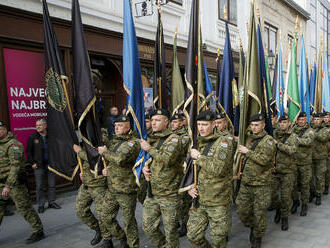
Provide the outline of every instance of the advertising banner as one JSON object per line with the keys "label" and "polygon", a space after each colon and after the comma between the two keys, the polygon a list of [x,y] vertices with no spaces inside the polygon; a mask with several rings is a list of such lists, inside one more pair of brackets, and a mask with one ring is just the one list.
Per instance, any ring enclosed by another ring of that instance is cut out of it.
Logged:
{"label": "advertising banner", "polygon": [[35,130],[35,123],[37,119],[46,118],[47,114],[46,103],[46,94],[44,76],[44,53],[33,52],[22,50],[9,49],[5,48],[3,50],[5,66],[6,81],[8,100],[8,104],[10,120],[10,129],[17,137],[19,141],[23,143],[24,147],[26,148],[27,139]]}

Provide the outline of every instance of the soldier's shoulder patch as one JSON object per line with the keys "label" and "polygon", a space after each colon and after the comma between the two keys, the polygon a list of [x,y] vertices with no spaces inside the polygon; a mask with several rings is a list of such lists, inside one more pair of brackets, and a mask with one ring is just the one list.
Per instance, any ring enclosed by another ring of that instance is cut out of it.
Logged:
{"label": "soldier's shoulder patch", "polygon": [[228,147],[228,143],[226,141],[222,141],[220,144],[220,146],[225,147],[223,148],[227,148]]}
{"label": "soldier's shoulder patch", "polygon": [[125,155],[126,154],[130,152],[129,151],[127,148],[123,148],[122,151]]}
{"label": "soldier's shoulder patch", "polygon": [[230,140],[233,140],[233,136],[228,136],[229,141]]}
{"label": "soldier's shoulder patch", "polygon": [[172,137],[171,142],[174,142],[176,143],[180,140],[178,138],[173,138]]}
{"label": "soldier's shoulder patch", "polygon": [[275,143],[271,140],[270,139],[267,143],[270,145],[273,145]]}
{"label": "soldier's shoulder patch", "polygon": [[174,146],[170,145],[168,148],[168,150],[169,152],[173,152],[174,150]]}
{"label": "soldier's shoulder patch", "polygon": [[222,160],[226,159],[227,156],[225,152],[220,152],[219,154],[219,158]]}
{"label": "soldier's shoulder patch", "polygon": [[15,145],[11,148],[14,150],[20,150],[20,147]]}
{"label": "soldier's shoulder patch", "polygon": [[213,156],[213,152],[208,152],[207,156]]}
{"label": "soldier's shoulder patch", "polygon": [[133,141],[129,141],[127,142],[128,146],[133,147],[134,146],[134,142]]}

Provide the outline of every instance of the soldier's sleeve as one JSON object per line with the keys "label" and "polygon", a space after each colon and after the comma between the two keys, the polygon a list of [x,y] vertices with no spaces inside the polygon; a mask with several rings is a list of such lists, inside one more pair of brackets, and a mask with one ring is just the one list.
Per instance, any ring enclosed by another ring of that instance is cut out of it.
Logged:
{"label": "soldier's sleeve", "polygon": [[232,175],[232,171],[229,171],[233,169],[232,162],[232,158],[233,148],[229,141],[226,147],[222,146],[218,146],[212,159],[211,158],[204,155],[201,155],[196,161],[197,165],[198,165],[207,172],[211,175],[217,176],[218,177],[222,177],[228,175]]}
{"label": "soldier's sleeve", "polygon": [[303,137],[297,137],[297,143],[301,146],[308,146],[308,147],[312,145],[314,141],[314,131],[310,129],[311,130],[307,130],[305,134],[304,133]]}
{"label": "soldier's sleeve", "polygon": [[169,165],[174,165],[177,160],[182,156],[184,152],[183,152],[181,140],[180,138],[176,136],[172,136],[167,144],[163,146],[165,148],[163,149],[158,150],[154,147],[152,147],[147,151],[156,163],[161,163],[166,165],[171,164]]}
{"label": "soldier's sleeve", "polygon": [[22,163],[22,159],[24,155],[24,149],[22,145],[20,144],[13,144],[9,146],[8,153],[10,164],[10,171],[8,177],[7,176],[6,186],[12,188],[15,184],[17,181],[19,173],[21,169]]}
{"label": "soldier's sleeve", "polygon": [[87,161],[88,161],[88,159],[87,154],[85,150],[81,150],[78,154],[78,155],[82,160]]}
{"label": "soldier's sleeve", "polygon": [[124,143],[116,153],[112,152],[108,150],[103,154],[104,158],[112,164],[116,164],[117,166],[124,167],[132,167],[139,153],[140,147],[140,143],[136,140],[131,140]]}
{"label": "soldier's sleeve", "polygon": [[259,144],[262,145],[261,149],[260,149],[253,151],[250,150],[246,155],[247,158],[252,160],[254,162],[262,166],[269,166],[272,162],[274,158],[275,154],[276,148],[275,142],[271,139],[267,139],[263,144]]}
{"label": "soldier's sleeve", "polygon": [[[296,139],[296,137],[295,135],[292,139],[292,142],[289,142],[286,144],[279,142],[277,145],[277,147],[280,151],[285,153],[289,155],[293,155],[297,150],[297,147],[295,143]],[[291,135],[293,135],[292,133]]]}
{"label": "soldier's sleeve", "polygon": [[318,131],[320,132],[315,133],[315,139],[321,142],[326,142],[328,139],[328,135],[327,130],[326,128],[322,128],[322,130]]}

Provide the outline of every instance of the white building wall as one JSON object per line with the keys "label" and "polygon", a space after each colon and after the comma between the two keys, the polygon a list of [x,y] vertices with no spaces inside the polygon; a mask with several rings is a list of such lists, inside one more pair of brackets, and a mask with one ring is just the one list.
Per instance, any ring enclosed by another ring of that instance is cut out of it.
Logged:
{"label": "white building wall", "polygon": [[[83,23],[96,27],[117,32],[122,32],[123,20],[123,0],[79,0]],[[162,18],[164,30],[164,34],[165,42],[169,44],[173,44],[173,38],[176,24],[178,27],[178,45],[183,47],[187,46],[190,16],[191,0],[183,0],[183,6],[170,2],[162,8]],[[224,22],[218,19],[218,0],[201,0],[201,20],[203,36],[203,41],[206,45],[208,51],[216,53],[218,48],[223,49],[225,36]],[[157,26],[157,6],[154,5],[154,15],[145,17],[135,18],[135,23],[137,36],[152,40],[154,40]],[[67,20],[71,20],[71,0],[47,0],[49,11],[51,16]],[[42,13],[42,4],[40,0],[1,0],[1,4],[16,8],[38,13]],[[230,25],[231,40],[233,49],[237,51],[239,46],[238,33],[238,29],[235,25]],[[133,13],[135,16],[135,4],[141,0],[132,0],[133,4]],[[238,5],[240,5],[241,0],[238,0]],[[245,3],[251,0],[244,0]]]}

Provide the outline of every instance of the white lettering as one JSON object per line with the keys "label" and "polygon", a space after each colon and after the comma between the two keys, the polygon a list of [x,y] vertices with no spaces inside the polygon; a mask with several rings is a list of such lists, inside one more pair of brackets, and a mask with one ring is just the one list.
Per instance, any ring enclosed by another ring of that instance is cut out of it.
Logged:
{"label": "white lettering", "polygon": [[12,97],[15,96],[17,97],[18,95],[18,89],[19,88],[15,87],[16,88],[10,87],[10,94]]}
{"label": "white lettering", "polygon": [[15,110],[19,110],[19,102],[17,99],[16,101],[12,100],[11,102],[12,108],[12,110],[17,109]]}
{"label": "white lettering", "polygon": [[23,88],[20,88],[19,95],[18,94],[19,97],[24,96],[25,98],[26,95]]}

